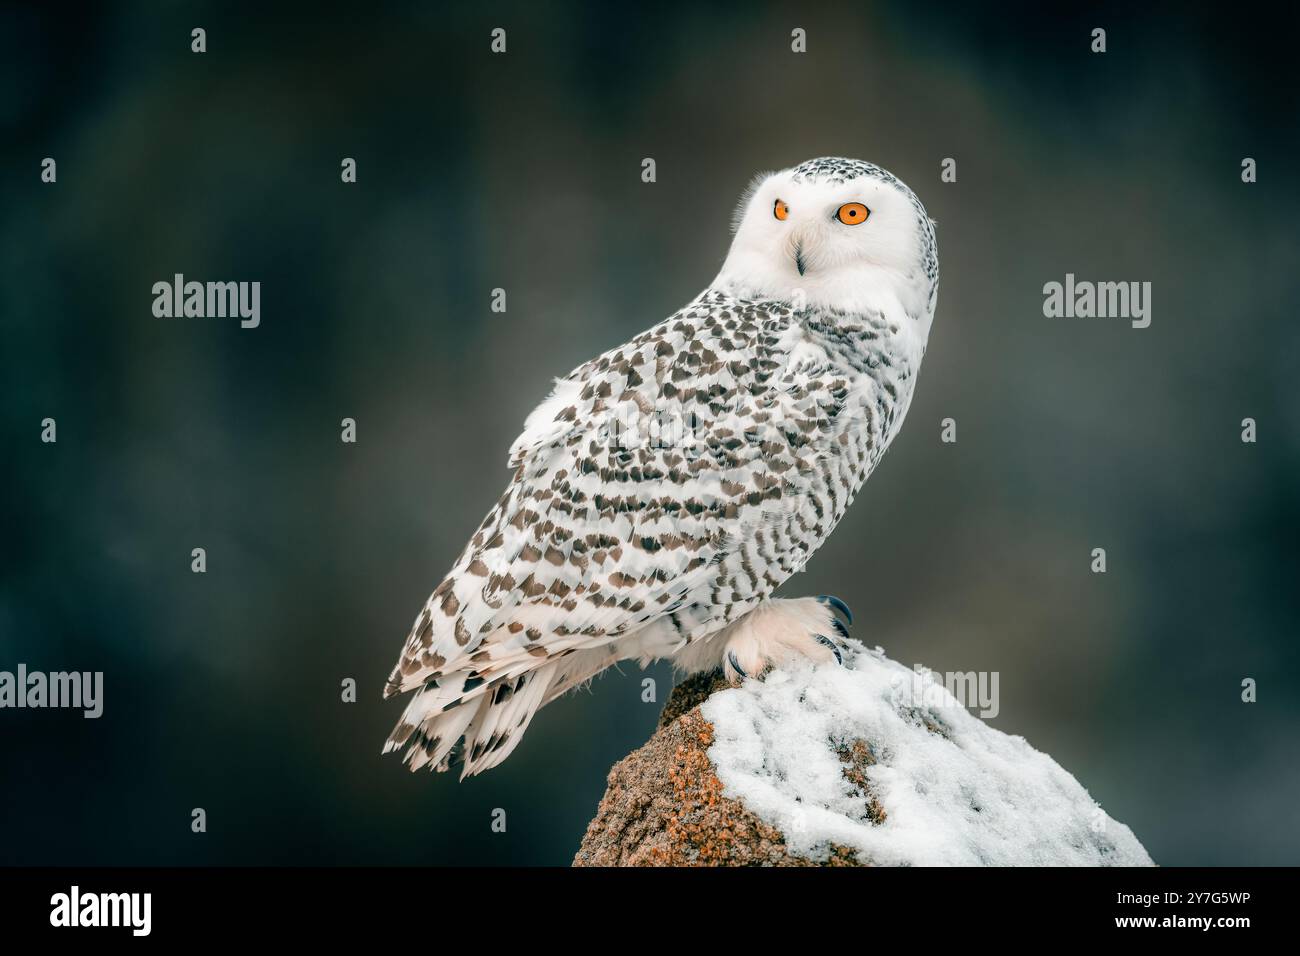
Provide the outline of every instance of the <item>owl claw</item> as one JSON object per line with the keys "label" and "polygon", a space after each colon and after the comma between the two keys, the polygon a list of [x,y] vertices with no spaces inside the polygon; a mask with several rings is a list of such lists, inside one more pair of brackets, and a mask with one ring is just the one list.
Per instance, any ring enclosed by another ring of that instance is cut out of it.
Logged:
{"label": "owl claw", "polygon": [[831,617],[832,625],[840,635],[843,638],[848,639],[850,635],[846,626],[836,617]]}
{"label": "owl claw", "polygon": [[748,677],[746,673],[740,665],[734,652],[729,652],[728,657],[729,662],[732,668],[742,679]]}
{"label": "owl claw", "polygon": [[821,595],[816,599],[823,604],[829,606],[843,614],[850,626],[853,622],[853,615],[847,604],[837,597],[828,595]]}
{"label": "owl claw", "polygon": [[843,662],[842,653],[836,644],[830,639],[823,635],[818,634],[813,636],[819,643],[830,648],[838,664],[842,666]]}

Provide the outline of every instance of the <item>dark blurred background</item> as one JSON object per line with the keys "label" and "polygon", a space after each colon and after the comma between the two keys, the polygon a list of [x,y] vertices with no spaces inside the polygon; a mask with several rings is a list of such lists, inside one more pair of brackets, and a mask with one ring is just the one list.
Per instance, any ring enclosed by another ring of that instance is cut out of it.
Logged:
{"label": "dark blurred background", "polygon": [[[506,482],[505,451],[552,378],[668,315],[712,280],[727,249],[731,208],[753,174],[828,153],[872,159],[910,183],[938,222],[942,283],[930,348],[906,428],[846,520],[787,593],[838,593],[858,612],[857,635],[907,665],[1001,672],[999,729],[1021,735],[1061,763],[1164,864],[1300,863],[1297,654],[1300,457],[1295,21],[1124,4],[1050,15],[1035,6],[692,4],[108,5],[6,7],[0,19],[0,271],[0,669],[103,670],[105,713],[0,710],[0,863],[568,863],[614,762],[648,737],[672,678],[658,665],[658,704],[642,703],[635,666],[545,709],[505,765],[471,781],[409,772],[378,750],[403,706],[379,695],[412,618]],[[243,331],[235,319],[155,319],[151,285],[178,272],[197,280],[261,280],[261,328]],[[1152,281],[1153,322],[1043,318],[1041,286],[1070,272],[1082,279]],[[358,420],[358,444],[340,443],[341,418]],[[495,26],[508,29],[507,55],[488,52]],[[358,160],[358,184],[340,183],[342,157]],[[1092,548],[1107,548],[1108,574],[1089,572]],[[191,548],[207,548],[208,573],[190,573]],[[1108,29],[1108,53],[1089,53],[1094,26]],[[957,420],[958,444],[940,443],[940,419]],[[39,182],[43,157],[57,159],[57,185]],[[42,418],[57,419],[58,444],[40,443]],[[208,833],[190,833],[191,808],[207,810]],[[1258,680],[1258,704],[1239,701],[1244,677]],[[940,183],[942,158],[958,160],[958,182]],[[1259,443],[1240,442],[1245,416],[1258,420]],[[1240,181],[1245,156],[1259,161],[1259,183]],[[209,52],[190,53],[190,29],[202,26]],[[808,53],[790,52],[792,28],[807,30]],[[641,158],[657,160],[658,182],[641,183]],[[494,287],[508,290],[507,313],[489,311]],[[359,703],[340,702],[345,677],[358,681]],[[496,807],[508,810],[507,834],[489,828]]]}

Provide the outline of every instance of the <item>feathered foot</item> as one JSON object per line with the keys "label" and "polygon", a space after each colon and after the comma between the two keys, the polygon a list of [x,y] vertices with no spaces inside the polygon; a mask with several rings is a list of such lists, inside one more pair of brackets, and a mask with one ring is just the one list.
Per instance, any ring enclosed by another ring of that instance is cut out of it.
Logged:
{"label": "feathered foot", "polygon": [[738,683],[747,677],[762,677],[768,669],[801,656],[817,661],[835,661],[842,664],[842,653],[835,637],[848,638],[848,630],[831,608],[840,609],[851,622],[847,606],[837,598],[817,598],[775,599],[767,600],[722,630],[712,639],[723,647],[722,664],[725,676],[732,683]]}

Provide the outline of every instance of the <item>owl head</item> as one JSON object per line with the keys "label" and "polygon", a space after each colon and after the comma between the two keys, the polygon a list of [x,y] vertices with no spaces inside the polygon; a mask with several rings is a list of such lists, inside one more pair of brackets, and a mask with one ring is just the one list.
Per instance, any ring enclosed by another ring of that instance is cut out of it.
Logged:
{"label": "owl head", "polygon": [[851,312],[901,308],[928,332],[936,298],[938,267],[934,226],[914,192],[888,171],[861,160],[826,157],[756,178],[735,211],[733,243],[715,285],[739,295],[773,298],[800,306]]}

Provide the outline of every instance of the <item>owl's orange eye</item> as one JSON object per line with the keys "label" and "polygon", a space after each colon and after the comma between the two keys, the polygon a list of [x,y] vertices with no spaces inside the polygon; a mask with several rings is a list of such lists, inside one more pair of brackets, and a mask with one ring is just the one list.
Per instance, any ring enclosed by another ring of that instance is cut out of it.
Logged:
{"label": "owl's orange eye", "polygon": [[836,211],[835,218],[842,223],[849,225],[856,225],[866,221],[871,211],[861,203],[845,203]]}
{"label": "owl's orange eye", "polygon": [[776,199],[774,205],[774,215],[777,220],[785,221],[788,216],[788,206],[780,199]]}

